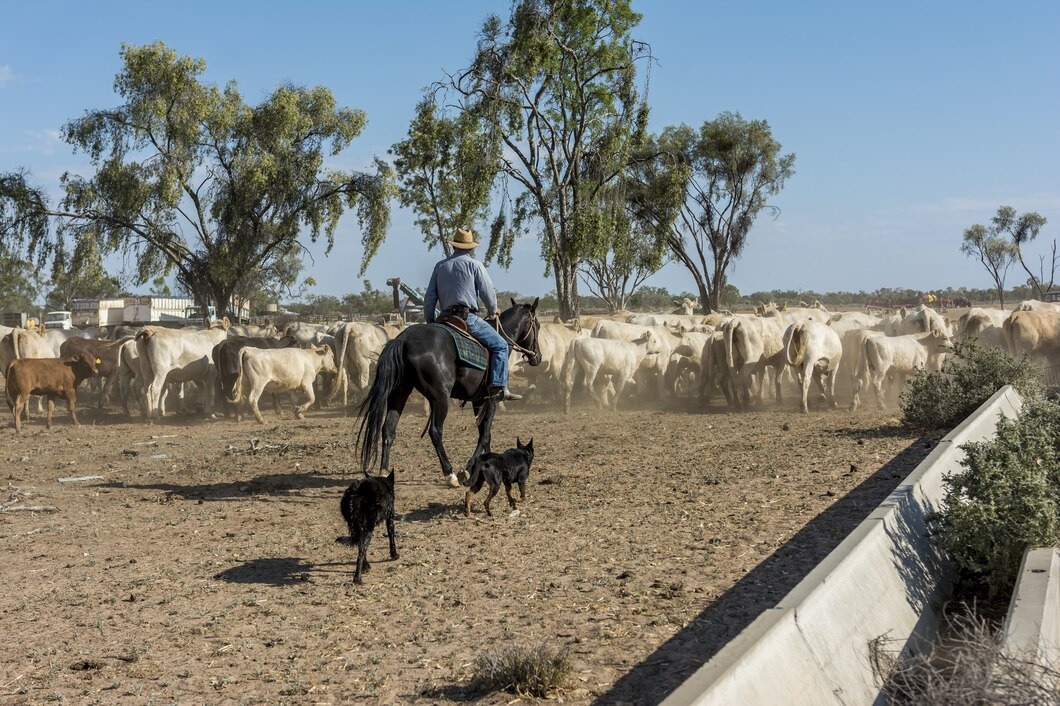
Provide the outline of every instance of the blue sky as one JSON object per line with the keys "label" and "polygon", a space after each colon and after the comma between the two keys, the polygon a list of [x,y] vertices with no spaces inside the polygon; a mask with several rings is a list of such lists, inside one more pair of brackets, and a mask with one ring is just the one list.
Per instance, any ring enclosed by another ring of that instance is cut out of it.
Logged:
{"label": "blue sky", "polygon": [[[777,220],[759,219],[730,279],[741,291],[798,288],[819,290],[991,286],[986,272],[958,252],[963,228],[987,221],[1002,203],[1048,217],[1039,250],[1060,231],[1060,2],[1038,2],[691,2],[634,0],[634,8],[645,15],[635,37],[651,43],[657,61],[650,72],[651,129],[682,122],[697,125],[725,110],[768,120],[785,150],[797,153],[796,174],[774,202],[782,210]],[[181,53],[205,58],[208,81],[236,80],[247,101],[257,102],[283,81],[330,87],[340,104],[366,110],[369,127],[335,163],[352,169],[363,166],[404,136],[421,88],[469,62],[480,21],[491,11],[507,16],[508,2],[199,2],[35,2],[5,3],[0,24],[0,171],[24,167],[55,196],[62,172],[88,173],[86,160],[57,139],[61,125],[86,110],[118,105],[112,87],[121,43],[164,42]],[[395,207],[391,232],[367,274],[377,287],[394,274],[413,284],[425,284],[438,251],[427,253],[409,215]],[[316,292],[339,295],[362,288],[356,272],[361,252],[355,221],[351,216],[341,223],[335,249],[326,257],[319,247],[305,270],[319,282]],[[535,239],[519,242],[511,270],[490,267],[497,287],[535,295],[551,290]],[[692,279],[677,265],[669,265],[650,282],[677,291],[693,288]],[[1009,284],[1024,279],[1013,269]]]}

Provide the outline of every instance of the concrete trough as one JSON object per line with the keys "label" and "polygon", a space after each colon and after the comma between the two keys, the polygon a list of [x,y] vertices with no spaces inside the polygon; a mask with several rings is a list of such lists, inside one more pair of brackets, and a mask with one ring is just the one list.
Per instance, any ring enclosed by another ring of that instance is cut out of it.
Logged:
{"label": "concrete trough", "polygon": [[1003,631],[1004,646],[1007,652],[1025,657],[1053,670],[1060,670],[1060,551],[1056,548],[1031,548],[1025,553],[1020,569],[1018,581],[1012,596]]}
{"label": "concrete trough", "polygon": [[668,697],[663,706],[722,704],[871,704],[880,701],[880,686],[873,669],[871,644],[882,637],[890,650],[897,643],[909,650],[931,639],[937,631],[942,604],[949,592],[951,568],[945,556],[929,537],[926,516],[942,507],[944,476],[959,470],[963,444],[993,438],[999,417],[1015,417],[1023,404],[1013,387],[1005,386],[940,441],[938,445],[865,521],[860,525],[771,610],[765,612]]}

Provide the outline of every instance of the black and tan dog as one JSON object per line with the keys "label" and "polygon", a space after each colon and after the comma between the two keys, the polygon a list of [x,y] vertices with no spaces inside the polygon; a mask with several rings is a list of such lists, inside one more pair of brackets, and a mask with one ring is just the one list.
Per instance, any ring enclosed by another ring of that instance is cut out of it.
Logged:
{"label": "black and tan dog", "polygon": [[370,570],[370,564],[367,558],[367,549],[375,528],[381,522],[385,522],[388,534],[391,560],[399,557],[396,547],[394,520],[394,482],[395,474],[393,468],[387,477],[377,476],[369,476],[354,481],[345,492],[341,500],[340,509],[349,529],[349,544],[357,546],[358,550],[354,579],[355,583],[362,583],[362,571]]}
{"label": "black and tan dog", "polygon": [[486,453],[480,456],[472,472],[465,498],[465,515],[469,517],[472,496],[480,490],[485,483],[489,484],[490,490],[484,502],[486,513],[492,517],[490,506],[491,501],[498,491],[501,483],[505,486],[507,496],[512,510],[516,510],[516,502],[512,495],[512,485],[517,484],[520,491],[520,500],[525,500],[525,485],[534,456],[533,438],[524,446],[517,437],[517,447],[506,451],[502,454]]}

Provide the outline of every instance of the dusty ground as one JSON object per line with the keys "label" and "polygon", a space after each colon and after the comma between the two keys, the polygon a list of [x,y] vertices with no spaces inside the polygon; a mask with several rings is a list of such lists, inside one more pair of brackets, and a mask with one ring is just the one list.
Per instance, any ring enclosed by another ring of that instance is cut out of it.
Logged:
{"label": "dusty ground", "polygon": [[[501,449],[533,435],[538,452],[522,513],[511,518],[499,495],[493,520],[482,514],[480,493],[470,520],[460,514],[461,492],[444,486],[417,408],[405,416],[396,448],[399,561],[387,561],[385,532],[378,531],[370,553],[375,563],[363,586],[351,584],[355,551],[334,541],[344,530],[337,503],[351,477],[353,420],[324,410],[301,422],[269,416],[270,425],[171,418],[153,427],[85,409],[80,429],[61,416],[51,433],[37,419],[18,437],[5,416],[0,433],[0,503],[18,500],[0,515],[4,591],[0,592],[0,703],[453,703],[508,704],[514,695],[475,693],[469,686],[475,656],[506,641],[568,646],[575,670],[574,683],[562,697],[567,703],[656,703],[766,608],[774,604],[888,494],[929,449],[894,426],[893,412],[823,412],[805,416],[786,410],[723,415],[719,410],[598,412],[582,407],[568,417],[540,405],[511,408],[497,418],[494,438]],[[455,459],[471,451],[471,413],[454,410],[445,433]],[[101,475],[103,480],[60,483],[58,477]],[[52,512],[11,511],[26,504],[54,507]],[[261,451],[249,454],[250,438],[260,439]]]}

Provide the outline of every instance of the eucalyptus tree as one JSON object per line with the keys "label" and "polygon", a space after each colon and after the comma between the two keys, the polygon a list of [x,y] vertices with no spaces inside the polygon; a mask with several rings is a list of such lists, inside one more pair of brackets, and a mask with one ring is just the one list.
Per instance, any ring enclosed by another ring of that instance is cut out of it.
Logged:
{"label": "eucalyptus tree", "polygon": [[491,191],[498,172],[498,152],[500,144],[495,132],[483,129],[484,125],[465,112],[459,112],[454,116],[447,116],[432,92],[419,102],[405,139],[392,146],[389,152],[393,157],[401,205],[412,209],[416,216],[416,222],[429,249],[439,245],[447,256],[453,252],[449,242],[457,227],[474,226],[487,218]]}
{"label": "eucalyptus tree", "polygon": [[27,312],[35,308],[41,289],[41,282],[36,270],[31,263],[0,244],[0,312]]}
{"label": "eucalyptus tree", "polygon": [[560,316],[568,319],[578,313],[578,268],[582,262],[612,236],[607,230],[610,220],[599,213],[602,194],[620,178],[633,151],[646,134],[649,107],[637,87],[637,65],[650,60],[650,47],[631,36],[642,16],[632,11],[628,0],[516,0],[507,23],[494,14],[485,20],[471,65],[437,86],[456,99],[456,108],[479,123],[484,134],[495,134],[500,141],[497,157],[504,205],[491,227],[490,253],[502,260],[509,256],[516,236],[534,231],[539,235],[547,275],[554,276]]}
{"label": "eucalyptus tree", "polygon": [[122,101],[118,107],[92,110],[63,126],[63,139],[89,156],[96,173],[88,178],[67,173],[62,179],[63,195],[58,205],[50,206],[41,190],[30,185],[25,173],[6,174],[0,181],[0,234],[23,245],[39,257],[52,253],[64,238],[96,237],[101,253],[123,252],[135,263],[134,282],[141,285],[160,272],[175,270],[179,285],[225,311],[244,280],[285,255],[304,232],[312,242],[323,238],[328,252],[333,247],[336,228],[345,209],[356,209],[364,250],[362,271],[379,246],[389,223],[389,199],[393,186],[389,168],[377,158],[374,174],[327,168],[325,160],[338,154],[363,130],[367,120],[364,111],[338,107],[328,88],[281,85],[258,105],[247,105],[233,81],[222,87],[203,82],[204,60],[182,56],[160,43],[142,46],[122,45],[123,66],[115,80],[115,90]]}
{"label": "eucalyptus tree", "polygon": [[990,233],[996,236],[1008,236],[1013,259],[1018,261],[1028,276],[1028,282],[1033,289],[1037,299],[1042,299],[1044,293],[1051,290],[1055,283],[1055,276],[1058,260],[1056,242],[1054,238],[1046,269],[1046,256],[1039,257],[1039,270],[1036,276],[1024,258],[1024,247],[1034,241],[1047,221],[1044,217],[1035,212],[1027,212],[1018,216],[1016,210],[1010,206],[1001,206],[993,218]]}
{"label": "eucalyptus tree", "polygon": [[989,230],[981,224],[976,224],[965,229],[960,250],[964,255],[978,259],[987,271],[995,285],[1000,307],[1004,308],[1005,281],[1008,270],[1014,259],[1014,252],[1011,243]]}
{"label": "eucalyptus tree", "polygon": [[[780,210],[769,203],[769,198],[779,193],[788,178],[794,174],[795,154],[781,154],[781,144],[774,138],[767,120],[745,120],[739,113],[724,112],[698,129],[685,125],[668,127],[658,137],[648,140],[635,162],[630,174],[639,187],[631,190],[631,201],[638,218],[656,227],[668,226],[667,244],[671,255],[688,270],[696,283],[703,310],[718,311],[730,267],[743,252],[752,226],[762,212],[778,214]],[[681,204],[676,219],[666,207],[676,190]]]}

